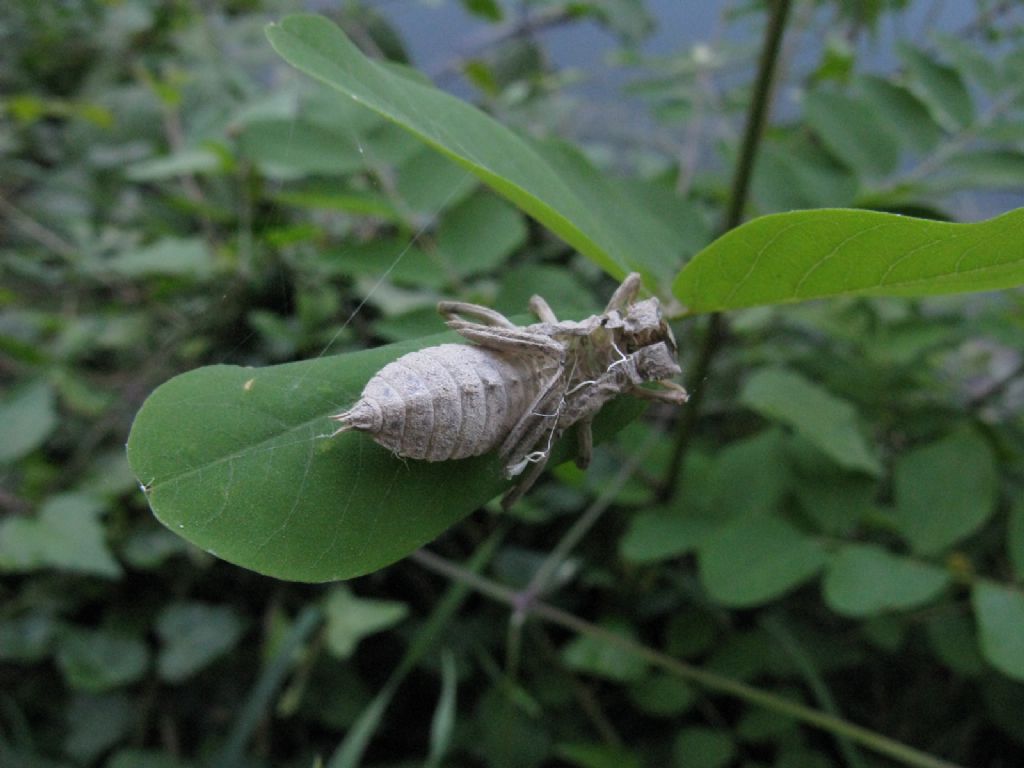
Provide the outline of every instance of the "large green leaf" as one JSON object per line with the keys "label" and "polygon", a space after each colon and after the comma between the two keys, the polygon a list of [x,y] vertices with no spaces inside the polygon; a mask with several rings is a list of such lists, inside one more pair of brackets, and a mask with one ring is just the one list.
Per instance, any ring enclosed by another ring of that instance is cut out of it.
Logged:
{"label": "large green leaf", "polygon": [[[449,462],[402,461],[363,434],[354,432],[327,439],[335,424],[327,418],[355,400],[368,379],[386,363],[414,349],[457,339],[452,333],[360,352],[258,369],[221,365],[201,368],[169,380],[147,399],[136,418],[128,442],[129,461],[156,515],[171,530],[221,558],[269,575],[299,581],[322,581],[353,577],[385,566],[426,543],[508,486],[495,455]],[[624,399],[607,407],[597,425],[597,437],[637,415],[640,404]],[[554,453],[554,463],[566,458],[571,437]]]}
{"label": "large green leaf", "polygon": [[940,222],[870,211],[835,209],[784,213],[758,218],[728,233],[699,252],[676,279],[673,292],[694,313],[846,295],[885,296],[915,296],[1002,289],[1024,284],[1024,209],[1018,209],[989,220],[968,224]]}
{"label": "large green leaf", "polygon": [[466,102],[412,79],[402,71],[364,56],[339,28],[323,17],[297,14],[267,28],[267,35],[275,50],[293,66],[327,84],[398,125],[461,165],[617,278],[632,269],[664,277],[677,268],[681,252],[667,227],[611,180],[596,172],[578,153],[563,146],[540,145],[513,132]]}

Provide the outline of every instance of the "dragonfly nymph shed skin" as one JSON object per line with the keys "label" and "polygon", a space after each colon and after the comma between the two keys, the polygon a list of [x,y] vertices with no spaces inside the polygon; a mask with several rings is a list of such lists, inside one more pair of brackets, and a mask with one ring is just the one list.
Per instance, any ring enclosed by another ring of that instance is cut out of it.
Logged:
{"label": "dragonfly nymph shed skin", "polygon": [[[680,374],[675,341],[655,298],[636,301],[641,276],[633,272],[614,293],[604,313],[578,321],[559,321],[545,300],[534,295],[529,306],[541,322],[519,327],[496,311],[477,305],[443,300],[437,307],[449,326],[473,343],[469,344],[444,344],[409,353],[383,367],[366,385],[359,400],[349,409],[330,417],[341,424],[334,434],[352,430],[366,431],[377,442],[402,457],[432,461],[443,461],[481,455],[497,449],[510,479],[532,466],[502,501],[507,508],[533,485],[547,462],[553,444],[567,428],[577,424],[579,440],[577,464],[584,468],[589,462],[592,446],[591,421],[604,404],[622,393],[679,404],[686,403],[687,393],[671,379]],[[656,381],[660,389],[641,386]]]}

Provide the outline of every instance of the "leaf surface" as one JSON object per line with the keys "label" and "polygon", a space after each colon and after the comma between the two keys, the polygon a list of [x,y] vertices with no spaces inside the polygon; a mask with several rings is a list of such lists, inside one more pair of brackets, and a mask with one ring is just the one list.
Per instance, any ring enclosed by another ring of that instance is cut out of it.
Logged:
{"label": "leaf surface", "polygon": [[901,457],[894,468],[895,514],[898,526],[915,551],[928,554],[939,553],[981,528],[995,511],[997,495],[997,470],[995,457],[988,443],[974,431],[962,430],[930,444],[917,448]]}
{"label": "leaf surface", "polygon": [[101,692],[135,682],[144,675],[149,662],[148,648],[141,639],[105,630],[88,630],[73,628],[65,631],[60,638],[57,653],[57,662],[68,684],[73,688],[95,692]]}
{"label": "leaf surface", "polygon": [[231,650],[241,638],[245,622],[230,606],[212,605],[196,601],[172,603],[162,611],[156,623],[156,631],[162,645],[157,661],[157,669],[162,680],[176,683],[188,678]]}
{"label": "leaf surface", "polygon": [[972,589],[972,602],[979,629],[980,642],[983,655],[992,666],[1016,680],[1024,682],[1024,634],[1021,630],[1024,625],[1024,595],[1019,590],[998,584],[980,581]]}
{"label": "leaf surface", "polygon": [[[136,417],[128,442],[129,463],[143,486],[155,515],[171,530],[218,557],[268,575],[290,580],[321,581],[349,578],[381,568],[418,548],[507,487],[498,458],[492,455],[449,462],[403,461],[362,433],[350,432],[328,439],[335,425],[328,417],[354,402],[368,379],[385,364],[408,351],[457,339],[451,333],[365,351],[257,369],[223,365],[201,368],[169,380],[149,397]],[[623,398],[607,406],[596,424],[595,440],[621,426],[641,411],[642,404]],[[569,435],[554,451],[552,466],[568,457]]]}
{"label": "leaf surface", "polygon": [[876,475],[881,472],[881,465],[874,451],[862,434],[856,411],[852,405],[796,372],[779,368],[769,368],[757,371],[747,382],[740,393],[740,401],[764,416],[790,426],[840,466],[844,468]]}
{"label": "leaf surface", "polygon": [[839,209],[824,209],[776,214],[755,219],[731,231],[699,252],[684,268],[674,283],[674,293],[693,312],[707,312],[836,296],[920,296],[1003,289],[1024,284],[1024,208],[982,222],[966,224],[941,222],[870,211]]}
{"label": "leaf surface", "polygon": [[924,604],[934,599],[949,582],[949,574],[941,568],[894,555],[880,547],[872,545],[850,544],[843,547],[829,565],[823,584],[825,599],[831,609],[845,616],[860,617],[876,615],[889,610],[903,610]]}
{"label": "leaf surface", "polygon": [[48,382],[39,381],[22,387],[6,398],[0,405],[0,463],[12,462],[31,452],[43,444],[57,425],[56,400],[54,389]]}
{"label": "leaf surface", "polygon": [[104,504],[96,498],[83,494],[70,493],[51,496],[35,517],[9,517],[0,523],[0,571],[27,572],[45,568],[52,568],[115,579],[121,575],[121,568],[110,552],[104,539],[104,529],[100,518],[104,511]]}
{"label": "leaf surface", "polygon": [[825,555],[819,544],[788,523],[774,516],[761,514],[742,517],[733,521],[706,538],[699,551],[700,577],[712,598],[725,605],[738,608],[755,606],[776,598],[814,576],[825,562]]}
{"label": "leaf surface", "polygon": [[389,628],[404,619],[408,612],[407,606],[400,602],[361,598],[355,595],[345,585],[339,585],[330,592],[325,603],[326,627],[325,640],[328,650],[337,657],[344,658],[351,656],[362,638]]}
{"label": "leaf surface", "polygon": [[631,269],[664,277],[673,272],[680,257],[670,230],[609,179],[598,173],[579,153],[562,146],[538,144],[519,135],[464,101],[417,81],[401,70],[369,59],[331,21],[316,15],[293,15],[266,29],[271,45],[289,63],[391,121],[459,164],[614,276],[621,277]]}
{"label": "leaf surface", "polygon": [[867,110],[855,99],[836,93],[820,90],[808,92],[805,102],[805,113],[808,124],[817,134],[826,147],[853,170],[866,172],[871,175],[881,176],[890,172],[896,167],[900,157],[900,147],[885,125],[873,111]]}

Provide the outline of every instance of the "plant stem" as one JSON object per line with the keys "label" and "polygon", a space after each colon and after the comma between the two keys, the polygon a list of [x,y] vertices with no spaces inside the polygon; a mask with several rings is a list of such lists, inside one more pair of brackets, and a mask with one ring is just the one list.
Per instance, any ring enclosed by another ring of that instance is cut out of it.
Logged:
{"label": "plant stem", "polygon": [[784,32],[791,5],[791,0],[774,0],[765,33],[752,100],[748,114],[740,151],[731,187],[729,202],[721,229],[721,235],[742,223],[757,151],[762,137],[773,87],[775,71]]}
{"label": "plant stem", "polygon": [[[792,0],[775,0],[772,4],[765,31],[755,84],[726,210],[719,233],[723,234],[739,225],[743,219],[756,157],[766,122],[781,45]],[[686,384],[692,397],[681,418],[668,470],[658,498],[668,502],[675,494],[681,467],[694,433],[708,374],[725,332],[724,321],[719,313],[712,313],[697,359]]]}
{"label": "plant stem", "polygon": [[[727,694],[818,728],[914,768],[959,768],[956,764],[947,762],[871,730],[788,699],[764,691],[735,680],[698,668],[589,622],[544,602],[535,600],[528,608],[530,613],[548,622],[582,635],[606,642],[634,655],[680,678],[709,690]],[[513,590],[436,555],[424,548],[409,556],[423,567],[469,587],[494,600],[518,609],[518,594]]]}

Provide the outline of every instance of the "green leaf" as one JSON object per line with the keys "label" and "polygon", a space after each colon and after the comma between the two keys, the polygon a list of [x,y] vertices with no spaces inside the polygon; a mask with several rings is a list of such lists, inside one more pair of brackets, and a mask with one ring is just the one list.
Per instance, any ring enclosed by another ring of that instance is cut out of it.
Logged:
{"label": "green leaf", "polygon": [[537,294],[543,295],[558,317],[584,317],[601,311],[593,295],[571,271],[562,266],[526,263],[502,271],[502,278],[498,293],[494,301],[495,308],[510,315],[518,314],[527,305],[532,295]]}
{"label": "green leaf", "polygon": [[0,463],[11,462],[26,455],[42,445],[57,426],[55,395],[52,385],[44,381],[37,381],[16,390],[0,404]]}
{"label": "green leaf", "polygon": [[462,5],[472,14],[492,22],[500,21],[504,17],[504,12],[500,3],[495,0],[461,0]]}
{"label": "green leaf", "polygon": [[[322,257],[323,270],[329,274],[368,276],[377,279],[385,273],[393,283],[439,289],[451,282],[455,271],[446,264],[444,255],[435,252],[430,252],[411,244],[407,238],[380,236],[362,243],[346,245],[342,248],[326,252]],[[420,332],[416,335],[422,335],[423,324],[419,324]],[[436,310],[430,309],[431,314],[436,318]]]}
{"label": "green leaf", "polygon": [[58,626],[52,616],[44,613],[29,613],[17,618],[6,618],[0,621],[0,660],[8,662],[21,662],[30,663],[39,661],[49,655]]}
{"label": "green leaf", "polygon": [[632,268],[663,275],[674,268],[679,258],[667,228],[589,165],[578,153],[561,148],[546,148],[520,136],[468,104],[364,56],[340,29],[323,17],[296,14],[266,29],[271,44],[289,63],[395,123],[461,165],[614,276],[620,277]]}
{"label": "green leaf", "polygon": [[[154,513],[168,528],[218,557],[278,578],[305,581],[323,581],[354,577],[380,568],[407,555],[507,488],[498,457],[491,455],[452,462],[403,461],[362,433],[350,432],[328,440],[334,425],[328,417],[356,399],[368,379],[387,362],[415,349],[458,339],[452,333],[355,353],[258,369],[224,366],[203,367],[170,380],[151,394],[137,415],[128,441],[128,460],[146,492]],[[640,413],[643,405],[626,397],[605,407],[597,421],[595,439],[605,438]],[[556,447],[552,466],[569,458],[572,444],[571,434]]]}
{"label": "green leaf", "polygon": [[214,263],[205,243],[201,238],[178,238],[168,237],[158,240],[150,245],[123,252],[92,266],[93,271],[103,273],[110,272],[125,278],[139,278],[160,275],[201,278],[208,277],[213,271]]}
{"label": "green leaf", "polygon": [[819,544],[779,518],[769,515],[755,515],[737,519],[727,524],[704,542],[699,551],[699,570],[701,579],[712,598],[726,606],[739,608],[759,605],[778,597],[814,576],[825,563],[825,555]]}
{"label": "green leaf", "polygon": [[99,518],[104,511],[104,503],[96,498],[82,494],[60,494],[51,497],[35,517],[10,517],[0,522],[0,571],[26,572],[49,567],[75,572],[114,578],[121,575],[121,568],[109,551],[105,542],[105,530]]}
{"label": "green leaf", "polygon": [[[564,664],[571,669],[605,679],[620,682],[630,682],[640,680],[647,672],[647,663],[637,655],[599,637],[581,634],[573,638],[562,650],[562,659]],[[608,622],[603,626],[627,638],[635,639],[635,634],[630,626],[622,622]]]}
{"label": "green leaf", "polygon": [[717,527],[715,522],[707,518],[684,514],[674,509],[660,509],[640,512],[631,519],[628,530],[620,542],[620,554],[623,559],[635,563],[652,563],[675,557],[695,550],[703,539]]}
{"label": "green leaf", "polygon": [[637,708],[646,714],[655,717],[673,718],[692,708],[699,698],[695,689],[676,676],[664,673],[655,673],[632,685],[628,691],[630,700]]}
{"label": "green leaf", "polygon": [[900,148],[895,139],[873,111],[865,108],[862,102],[839,94],[816,89],[807,94],[804,107],[807,122],[826,146],[853,171],[879,176],[889,173],[897,166],[900,158]]}
{"label": "green leaf", "polygon": [[849,617],[866,617],[889,611],[905,610],[933,601],[950,582],[950,574],[941,568],[894,555],[879,546],[851,544],[843,546],[830,562],[823,583],[825,601],[833,611]]}
{"label": "green leaf", "polygon": [[150,570],[158,568],[170,557],[188,552],[190,547],[183,539],[173,534],[165,528],[154,526],[154,528],[135,532],[126,540],[120,552],[123,559],[134,568],[145,570]]}
{"label": "green leaf", "polygon": [[790,211],[794,209],[853,205],[858,183],[851,172],[839,164],[821,148],[809,140],[798,142],[791,141],[784,145],[775,141],[767,141],[759,152],[752,181],[751,192],[761,212]]}
{"label": "green leaf", "polygon": [[494,768],[539,768],[546,764],[551,764],[550,757],[551,745],[548,730],[550,726],[533,707],[529,709],[521,703],[526,694],[502,685],[495,685],[486,692],[475,708],[471,730],[473,751],[477,753],[485,764]]}
{"label": "green leaf", "polygon": [[723,768],[731,763],[736,751],[736,746],[727,732],[703,727],[690,727],[682,730],[677,736],[673,745],[673,765],[677,768]]}
{"label": "green leaf", "polygon": [[934,183],[942,189],[980,188],[985,189],[1024,189],[1024,152],[1009,150],[975,150],[955,155],[945,162]]}
{"label": "green leaf", "polygon": [[476,177],[444,155],[423,146],[419,151],[397,169],[396,191],[407,208],[424,217],[432,218],[465,200],[479,183]]}
{"label": "green leaf", "polygon": [[68,684],[73,688],[94,692],[102,692],[137,681],[144,675],[149,662],[149,655],[146,645],[139,639],[104,630],[91,631],[78,629],[71,629],[63,632],[59,639],[57,657],[58,664]]}
{"label": "green leaf", "polygon": [[981,528],[995,511],[997,484],[995,457],[986,440],[971,430],[961,430],[931,444],[917,448],[901,457],[894,468],[895,515],[899,528],[916,552],[927,554],[938,554]]}
{"label": "green leaf", "polygon": [[979,650],[974,624],[970,615],[958,610],[939,612],[929,618],[925,627],[929,641],[936,656],[951,669],[961,675],[973,677],[983,672],[985,665]]}
{"label": "green leaf", "polygon": [[1000,672],[1016,680],[1024,682],[1024,596],[1020,590],[986,581],[978,581],[972,589],[972,602],[978,625],[982,653],[987,661]]}
{"label": "green leaf", "polygon": [[795,372],[783,369],[770,368],[757,371],[745,384],[740,394],[741,402],[764,416],[789,426],[842,467],[872,474],[880,474],[881,466],[875,452],[863,436],[853,406]]}
{"label": "green leaf", "polygon": [[73,698],[67,710],[68,730],[64,744],[65,753],[87,763],[91,762],[100,754],[119,742],[127,733],[135,721],[136,709],[129,697],[115,693],[102,695],[80,694]]}
{"label": "green leaf", "polygon": [[729,232],[698,253],[675,280],[674,293],[693,312],[706,312],[843,295],[884,296],[920,296],[1008,288],[1024,284],[1024,209],[1017,209],[996,218],[972,224],[955,224],[869,211],[834,209],[776,214],[756,219]]}
{"label": "green leaf", "polygon": [[355,596],[346,586],[338,586],[331,591],[326,600],[325,611],[327,623],[326,638],[327,646],[331,653],[340,658],[346,658],[351,655],[362,638],[380,632],[393,626],[403,620],[408,612],[408,607],[402,602],[365,599]]}
{"label": "green leaf", "polygon": [[798,477],[793,484],[793,491],[804,514],[823,532],[831,535],[846,536],[857,527],[860,521],[873,513],[878,490],[876,479],[860,474],[852,474],[838,467],[818,450],[805,440],[793,440],[790,444],[790,455],[799,466],[797,471]]}
{"label": "green leaf", "polygon": [[309,175],[344,174],[364,169],[367,159],[359,150],[359,137],[354,130],[346,131],[340,126],[334,129],[313,125],[296,118],[250,122],[239,138],[241,153],[273,176],[287,179]]}
{"label": "green leaf", "polygon": [[200,148],[193,148],[179,151],[170,155],[150,159],[133,163],[125,169],[125,177],[131,181],[142,182],[159,181],[183,175],[208,173],[220,170],[222,165],[220,157],[212,150]]}
{"label": "green leaf", "polygon": [[244,629],[243,621],[232,608],[225,606],[215,606],[193,601],[169,604],[161,613],[156,624],[156,630],[161,642],[161,648],[158,658],[158,671],[161,678],[169,682],[177,683],[191,676],[234,647],[241,637]]}
{"label": "green leaf", "polygon": [[940,63],[921,50],[905,44],[898,45],[898,52],[909,74],[908,88],[918,96],[931,112],[935,120],[948,131],[956,131],[970,125],[974,119],[973,101],[957,70]]}
{"label": "green leaf", "polygon": [[459,276],[468,276],[495,270],[525,242],[527,231],[522,216],[502,199],[490,194],[476,194],[446,213],[437,231],[437,249],[442,259],[453,266]]}
{"label": "green leaf", "polygon": [[717,452],[711,469],[706,491],[709,497],[710,508],[718,519],[740,516],[760,511],[774,511],[791,485],[786,445],[787,439],[782,429],[770,428],[743,439],[734,441]]}
{"label": "green leaf", "polygon": [[[855,81],[867,102],[866,108],[875,114],[885,125],[888,131],[900,140],[905,148],[919,154],[923,154],[933,148],[942,137],[942,130],[932,117],[927,108],[915,95],[905,88],[880,77],[872,76],[862,76]],[[859,108],[865,109],[863,102]]]}

